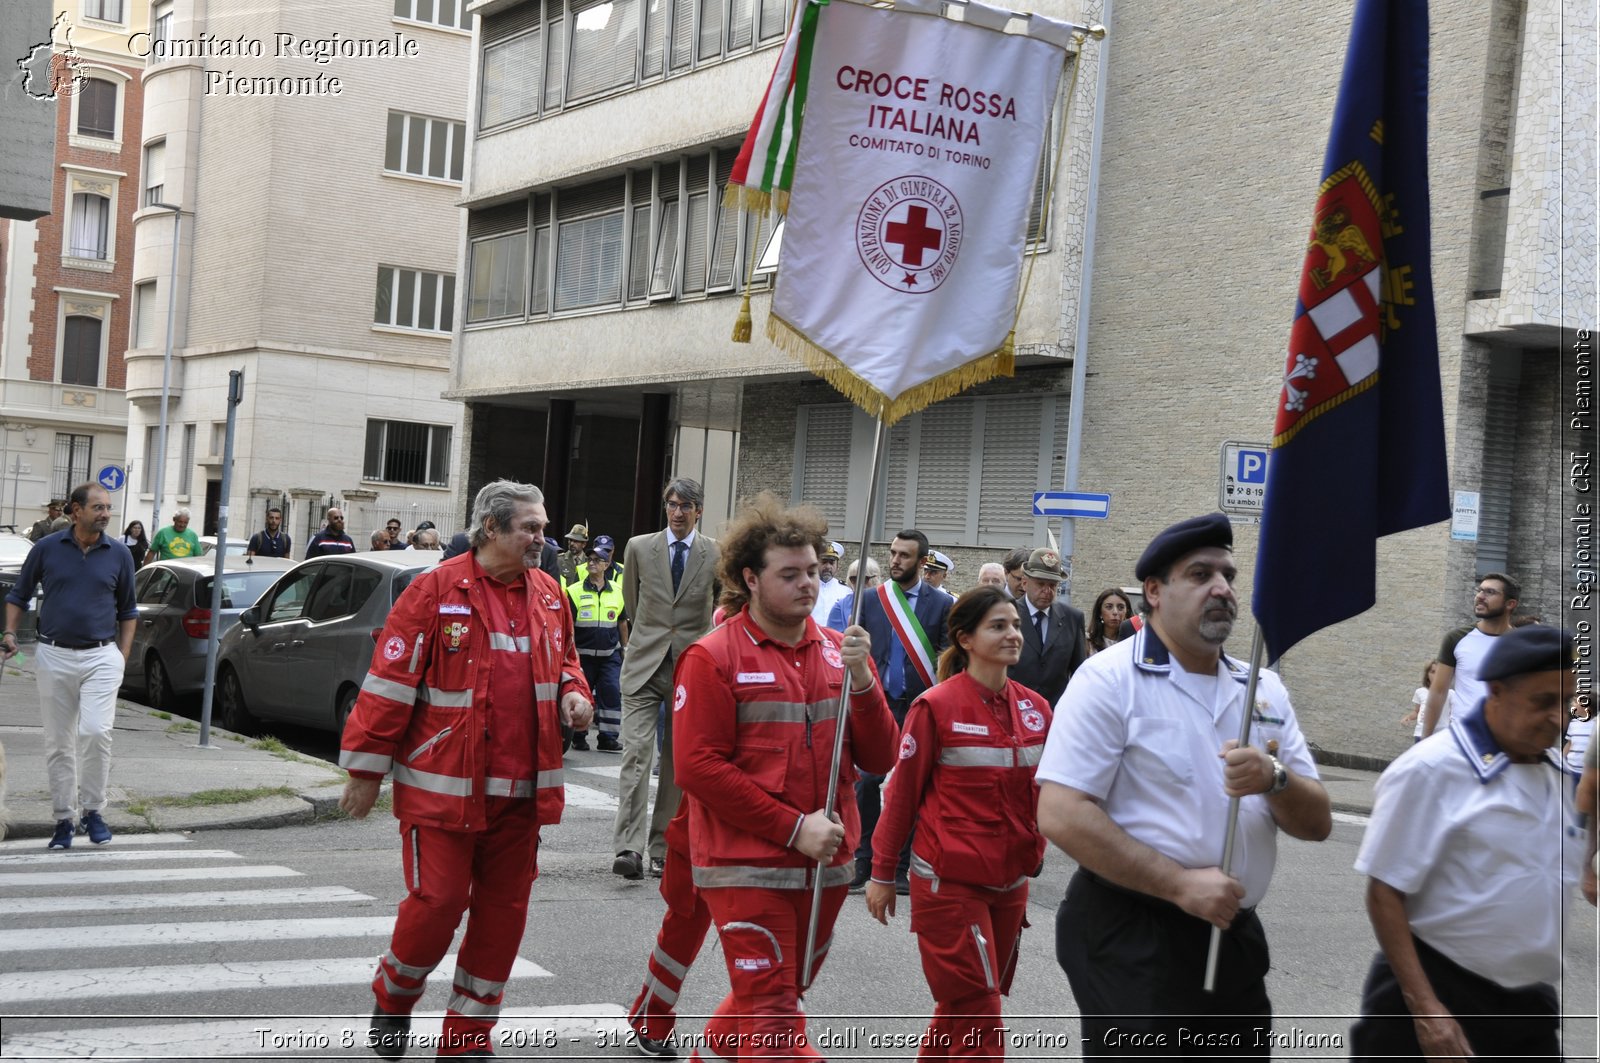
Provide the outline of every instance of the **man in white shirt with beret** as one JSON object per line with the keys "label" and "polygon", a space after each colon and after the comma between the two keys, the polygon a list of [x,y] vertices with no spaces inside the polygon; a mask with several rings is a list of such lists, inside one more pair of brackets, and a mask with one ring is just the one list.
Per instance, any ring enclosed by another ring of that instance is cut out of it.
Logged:
{"label": "man in white shirt with beret", "polygon": [[[1271,1008],[1264,981],[1269,962],[1264,930],[1255,910],[1273,876],[1277,832],[1319,841],[1331,832],[1331,808],[1282,683],[1268,670],[1259,675],[1250,746],[1237,746],[1249,667],[1220,651],[1237,615],[1231,525],[1220,512],[1180,522],[1157,534],[1135,568],[1151,613],[1143,629],[1083,662],[1061,698],[1038,772],[1040,831],[1079,864],[1057,916],[1057,953],[1081,1013],[1085,1056],[1269,1056]],[[1241,798],[1233,874],[1220,867],[1231,797]],[[1211,927],[1223,929],[1214,993],[1203,989]]]}

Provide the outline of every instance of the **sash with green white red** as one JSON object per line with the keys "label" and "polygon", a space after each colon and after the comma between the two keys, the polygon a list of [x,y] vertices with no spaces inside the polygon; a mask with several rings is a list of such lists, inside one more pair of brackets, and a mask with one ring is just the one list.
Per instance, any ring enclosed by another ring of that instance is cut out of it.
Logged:
{"label": "sash with green white red", "polygon": [[904,592],[897,583],[890,582],[877,588],[877,593],[892,627],[908,658],[922,680],[924,686],[931,688],[935,683],[935,667],[932,644],[912,609]]}

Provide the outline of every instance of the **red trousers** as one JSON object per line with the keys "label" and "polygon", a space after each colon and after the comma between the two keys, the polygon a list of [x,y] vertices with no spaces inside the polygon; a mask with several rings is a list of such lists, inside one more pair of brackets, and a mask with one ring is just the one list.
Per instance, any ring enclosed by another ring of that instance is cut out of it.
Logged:
{"label": "red trousers", "polygon": [[931,880],[911,875],[911,928],[917,935],[923,970],[936,1006],[918,1058],[924,1059],[951,1059],[967,1057],[1003,1057],[1005,1047],[1001,1024],[1001,995],[1008,993],[1016,966],[1028,895],[1028,884],[1001,893],[940,880],[935,893]]}
{"label": "red trousers", "polygon": [[654,1041],[667,1041],[673,1033],[677,1018],[675,1008],[683,983],[702,946],[711,922],[711,911],[692,880],[692,867],[687,852],[669,848],[666,856],[660,892],[667,905],[655,948],[648,961],[646,979],[628,1015],[629,1024],[638,1033]]}
{"label": "red trousers", "polygon": [[[800,1009],[800,986],[812,893],[810,889],[785,890],[743,887],[708,889],[702,892],[717,925],[732,990],[707,1022],[704,1043],[696,1048],[693,1058],[706,1062],[788,1058],[814,1060],[823,1058],[806,1039],[804,1016]],[[824,890],[818,919],[817,953],[813,963],[813,981],[831,944],[832,930],[849,888],[844,884]]]}
{"label": "red trousers", "polygon": [[471,909],[457,958],[452,994],[447,1007],[439,1055],[456,1055],[475,1048],[490,1049],[489,1034],[497,1020],[504,990],[524,934],[530,890],[537,873],[538,830],[534,798],[487,798],[488,826],[481,832],[459,832],[402,821],[403,863],[407,894],[400,904],[389,951],[380,960],[373,984],[378,1007],[389,1013],[410,1013],[424,992],[426,977],[444,958],[463,913]]}

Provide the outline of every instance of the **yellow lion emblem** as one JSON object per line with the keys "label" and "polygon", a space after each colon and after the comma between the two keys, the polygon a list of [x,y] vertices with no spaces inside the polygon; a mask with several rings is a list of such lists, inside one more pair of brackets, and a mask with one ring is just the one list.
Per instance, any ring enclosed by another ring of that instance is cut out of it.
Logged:
{"label": "yellow lion emblem", "polygon": [[1351,271],[1360,271],[1377,264],[1377,258],[1361,229],[1353,223],[1347,208],[1336,205],[1317,220],[1308,249],[1320,248],[1327,259],[1326,266],[1313,268],[1309,273],[1319,290]]}

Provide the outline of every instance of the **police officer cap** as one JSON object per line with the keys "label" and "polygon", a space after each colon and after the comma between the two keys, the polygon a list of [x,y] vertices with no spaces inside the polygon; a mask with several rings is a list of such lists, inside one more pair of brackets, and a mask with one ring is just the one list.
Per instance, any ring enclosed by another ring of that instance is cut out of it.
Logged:
{"label": "police officer cap", "polygon": [[1510,631],[1494,639],[1494,644],[1485,656],[1479,669],[1478,678],[1485,682],[1528,673],[1565,670],[1577,662],[1572,634],[1563,629],[1539,624],[1531,624]]}
{"label": "police officer cap", "polygon": [[948,572],[949,568],[948,561],[935,551],[930,551],[923,557],[923,568],[931,570]]}
{"label": "police officer cap", "polygon": [[607,535],[599,535],[593,542],[590,548],[590,553],[609,559],[613,554],[615,547],[614,539]]}
{"label": "police officer cap", "polygon": [[1137,579],[1142,580],[1162,574],[1176,560],[1197,549],[1208,547],[1222,547],[1231,549],[1233,541],[1232,526],[1223,513],[1212,513],[1181,521],[1163,530],[1151,541],[1137,563],[1134,574]]}
{"label": "police officer cap", "polygon": [[843,545],[835,541],[828,541],[820,555],[819,560],[831,559],[837,561],[842,557],[843,549]]}

